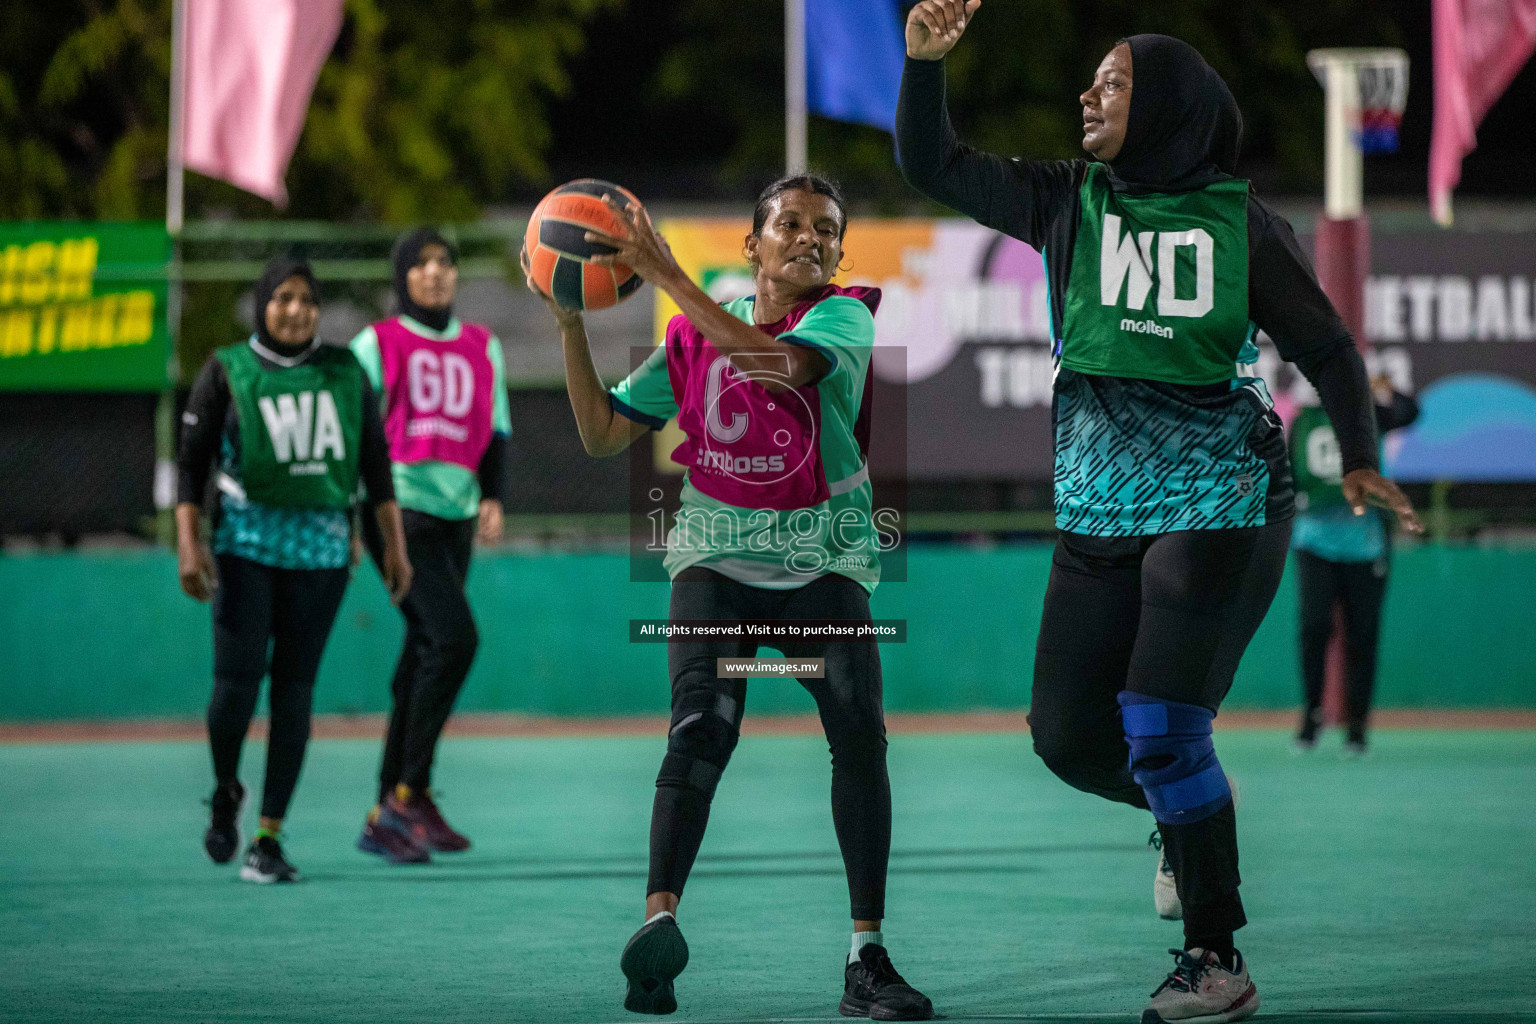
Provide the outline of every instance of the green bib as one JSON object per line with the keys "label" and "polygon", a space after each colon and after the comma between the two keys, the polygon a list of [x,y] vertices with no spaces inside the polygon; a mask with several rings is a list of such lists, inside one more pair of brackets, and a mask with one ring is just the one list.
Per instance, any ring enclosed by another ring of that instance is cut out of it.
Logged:
{"label": "green bib", "polygon": [[1317,511],[1346,504],[1341,490],[1342,474],[1342,456],[1334,430],[1324,410],[1316,405],[1302,408],[1291,427],[1290,450],[1295,484],[1297,508],[1301,511]]}
{"label": "green bib", "polygon": [[1090,165],[1081,189],[1081,211],[1063,317],[1061,365],[1080,372],[1186,384],[1209,384],[1233,379],[1237,354],[1249,336],[1248,287],[1247,180],[1220,181],[1197,191],[1143,195],[1114,194],[1103,164]]}
{"label": "green bib", "polygon": [[216,350],[215,355],[225,367],[240,426],[242,484],[249,499],[263,505],[286,508],[345,509],[351,505],[357,488],[364,371],[348,350],[321,344],[305,362],[292,367],[266,369],[248,343]]}

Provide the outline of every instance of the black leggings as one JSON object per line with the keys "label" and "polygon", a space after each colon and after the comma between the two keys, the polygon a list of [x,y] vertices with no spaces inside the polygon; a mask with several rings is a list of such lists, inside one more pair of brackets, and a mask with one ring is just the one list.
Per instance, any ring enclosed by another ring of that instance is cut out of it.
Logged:
{"label": "black leggings", "polygon": [[284,818],[297,782],[310,734],[313,688],[321,657],[348,582],[347,568],[304,570],[274,568],[232,555],[218,555],[219,584],[213,599],[214,647],[214,689],[206,717],[216,781],[222,785],[236,781],[242,746],[257,703],[262,678],[270,673],[268,750],[261,816]]}
{"label": "black leggings", "polygon": [[[478,633],[465,592],[477,520],[448,520],[407,509],[402,511],[407,550],[414,572],[412,587],[400,606],[406,622],[405,640],[391,685],[393,702],[380,771],[380,802],[401,782],[419,791],[429,788],[436,746],[478,649]],[[379,549],[376,526],[364,534],[377,561]]]}
{"label": "black leggings", "polygon": [[[1039,635],[1029,721],[1035,750],[1053,772],[1076,788],[1140,808],[1149,806],[1144,791],[1133,779],[1117,696],[1121,690],[1216,710],[1229,689],[1240,658],[1272,602],[1282,576],[1290,530],[1287,520],[1255,528],[1177,532],[1147,537],[1101,538],[1062,532],[1056,546]],[[1184,907],[1186,937],[1190,945],[1207,945],[1246,922],[1240,899],[1235,815],[1230,803],[1209,818],[1186,824],[1158,825]]]}
{"label": "black leggings", "polygon": [[[824,658],[825,678],[798,680],[815,699],[831,752],[833,820],[848,879],[852,918],[878,922],[884,915],[884,898],[891,837],[891,799],[887,767],[879,650],[874,641],[834,642],[785,643],[781,652],[788,658]],[[690,641],[669,642],[672,717],[666,752],[658,779],[652,819],[648,895],[659,891],[681,895],[704,835],[714,789],[738,741],[746,693],[746,680],[717,677],[717,659],[755,657],[758,643],[738,640]],[[673,583],[669,617],[674,620],[793,619],[856,622],[870,621],[867,593],[857,582],[832,573],[795,590],[779,591],[751,587],[697,565],[680,573]]]}
{"label": "black leggings", "polygon": [[1343,612],[1346,673],[1345,698],[1345,719],[1350,739],[1363,740],[1375,685],[1380,619],[1388,582],[1388,560],[1384,557],[1370,562],[1350,563],[1333,562],[1305,551],[1296,551],[1301,657],[1304,686],[1304,721],[1316,725],[1323,698],[1327,646],[1334,626],[1333,610],[1337,602]]}

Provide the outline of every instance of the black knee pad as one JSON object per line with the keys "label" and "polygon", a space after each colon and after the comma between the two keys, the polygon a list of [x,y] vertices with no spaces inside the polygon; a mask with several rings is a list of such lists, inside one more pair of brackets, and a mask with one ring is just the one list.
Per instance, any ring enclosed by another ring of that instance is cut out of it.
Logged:
{"label": "black knee pad", "polygon": [[882,724],[878,721],[853,728],[844,729],[833,735],[829,735],[829,745],[834,765],[842,764],[849,765],[877,764],[885,761],[888,743]]}
{"label": "black knee pad", "polygon": [[682,697],[669,733],[667,750],[657,781],[657,786],[669,786],[693,789],[707,798],[711,798],[739,738],[736,701],[730,696],[711,689],[701,688]]}

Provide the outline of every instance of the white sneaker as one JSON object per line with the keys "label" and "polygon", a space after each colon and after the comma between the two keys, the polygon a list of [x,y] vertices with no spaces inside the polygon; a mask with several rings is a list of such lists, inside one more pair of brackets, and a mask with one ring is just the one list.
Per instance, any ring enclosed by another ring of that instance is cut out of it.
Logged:
{"label": "white sneaker", "polygon": [[1161,833],[1154,829],[1148,841],[1150,847],[1159,851],[1159,857],[1153,883],[1154,906],[1159,917],[1165,920],[1182,920],[1183,916],[1182,904],[1178,893],[1174,874],[1162,849]]}
{"label": "white sneaker", "polygon": [[1224,1024],[1249,1018],[1256,1013],[1260,1005],[1259,996],[1240,953],[1236,957],[1235,971],[1230,971],[1222,966],[1216,954],[1199,948],[1188,950],[1170,949],[1176,960],[1175,968],[1152,994],[1151,1002],[1141,1015],[1140,1024]]}

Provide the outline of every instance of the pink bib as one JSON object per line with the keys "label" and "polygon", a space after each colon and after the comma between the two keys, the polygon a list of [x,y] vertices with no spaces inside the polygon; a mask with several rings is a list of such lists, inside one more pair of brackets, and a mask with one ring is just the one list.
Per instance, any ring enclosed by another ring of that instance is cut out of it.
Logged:
{"label": "pink bib", "polygon": [[384,424],[392,461],[407,464],[430,460],[448,462],[476,471],[492,434],[494,372],[487,350],[490,333],[484,326],[464,324],[458,337],[448,342],[424,338],[392,318],[374,325],[381,353],[386,409]]}
{"label": "pink bib", "polygon": [[[686,317],[676,316],[669,326],[666,342],[669,374],[678,404],[678,425],[687,437],[670,456],[673,462],[689,468],[689,480],[698,491],[719,501],[742,508],[785,510],[812,507],[828,499],[829,493],[820,449],[821,407],[817,384],[808,385],[773,393],[759,382],[787,375],[788,363],[771,353],[738,353],[729,356],[719,351]],[[756,326],[772,336],[790,332],[818,301],[832,295],[847,294],[876,305],[879,293],[873,289],[829,287],[796,307],[780,323]]]}

